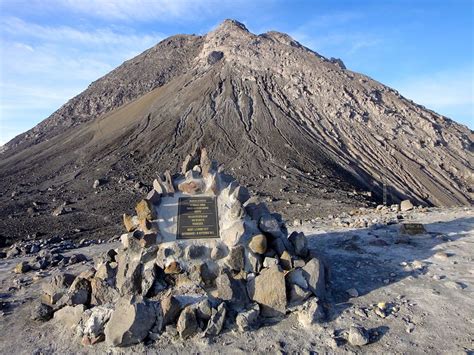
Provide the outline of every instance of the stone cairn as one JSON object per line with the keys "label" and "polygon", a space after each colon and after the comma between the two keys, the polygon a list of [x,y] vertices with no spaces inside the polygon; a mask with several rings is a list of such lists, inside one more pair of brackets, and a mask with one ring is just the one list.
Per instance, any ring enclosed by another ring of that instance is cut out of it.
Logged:
{"label": "stone cairn", "polygon": [[[95,267],[78,275],[59,274],[43,287],[42,307],[50,308],[57,320],[77,333],[84,345],[91,345],[105,340],[109,346],[126,346],[171,335],[185,339],[194,336],[216,336],[224,329],[237,329],[242,332],[254,329],[266,318],[282,317],[295,310],[302,325],[308,326],[322,319],[324,315],[320,302],[325,298],[325,270],[322,263],[307,246],[307,240],[303,233],[294,232],[289,235],[280,215],[270,212],[264,203],[260,203],[232,178],[220,171],[208,157],[206,149],[202,148],[187,156],[182,166],[181,174],[171,175],[169,171],[154,181],[152,191],[136,205],[136,216],[122,216],[127,233],[121,236],[122,247],[109,251],[97,261]],[[219,218],[220,238],[208,239],[178,240],[160,231],[160,214],[167,209],[160,204],[167,197],[176,195],[185,196],[216,196]]]}

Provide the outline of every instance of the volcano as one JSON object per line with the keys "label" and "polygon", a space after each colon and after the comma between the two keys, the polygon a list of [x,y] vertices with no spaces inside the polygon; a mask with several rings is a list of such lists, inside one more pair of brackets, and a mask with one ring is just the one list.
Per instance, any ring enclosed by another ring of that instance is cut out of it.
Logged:
{"label": "volcano", "polygon": [[6,239],[57,234],[70,238],[81,238],[92,234],[107,237],[119,232],[123,206],[131,206],[150,186],[145,184],[168,169],[176,171],[179,162],[191,151],[199,147],[206,147],[210,157],[222,163],[220,169],[229,171],[285,217],[310,219],[320,215],[380,202],[386,196],[390,204],[407,198],[416,204],[447,206],[472,204],[473,164],[473,131],[406,98],[396,91],[364,75],[348,70],[340,59],[328,59],[305,47],[286,34],[273,31],[257,35],[248,31],[243,24],[233,20],[227,20],[206,35],[177,35],[168,38],[100,78],[38,125],[7,143],[0,155],[0,228]]}

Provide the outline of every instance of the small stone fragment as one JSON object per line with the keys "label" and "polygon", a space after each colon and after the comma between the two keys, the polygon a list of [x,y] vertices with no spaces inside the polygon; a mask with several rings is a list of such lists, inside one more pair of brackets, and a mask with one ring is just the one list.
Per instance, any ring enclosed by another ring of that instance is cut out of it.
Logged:
{"label": "small stone fragment", "polygon": [[365,328],[358,326],[351,326],[349,331],[348,340],[349,343],[354,346],[363,346],[369,343],[369,338],[368,333]]}
{"label": "small stone fragment", "polygon": [[267,248],[267,239],[264,234],[259,234],[254,236],[253,236],[249,243],[249,247],[251,251],[257,254],[263,254],[266,252]]}

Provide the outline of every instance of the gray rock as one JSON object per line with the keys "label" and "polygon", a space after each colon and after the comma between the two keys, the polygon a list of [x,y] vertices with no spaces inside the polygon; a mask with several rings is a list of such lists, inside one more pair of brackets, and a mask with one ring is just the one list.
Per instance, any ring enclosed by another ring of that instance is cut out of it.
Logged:
{"label": "gray rock", "polygon": [[42,287],[43,294],[42,299],[49,304],[55,304],[67,291],[73,282],[75,278],[75,276],[71,274],[65,273],[61,273],[53,276],[49,282],[43,282]]}
{"label": "gray rock", "polygon": [[225,301],[231,308],[235,310],[239,310],[243,309],[247,305],[249,300],[246,288],[243,280],[237,280],[231,277],[228,272],[223,272],[217,277],[216,282],[217,292],[219,299]]}
{"label": "gray rock", "polygon": [[18,247],[14,246],[7,251],[6,256],[8,258],[12,258],[16,256],[20,255],[21,251]]}
{"label": "gray rock", "polygon": [[278,265],[274,265],[267,269],[263,269],[261,273],[252,280],[247,283],[247,288],[250,298],[258,303],[261,307],[261,314],[265,317],[277,317],[285,314],[287,301],[285,283],[285,276]]}
{"label": "gray rock", "polygon": [[54,314],[54,320],[61,323],[66,329],[71,329],[75,328],[80,321],[83,314],[86,309],[84,305],[78,305],[76,306],[66,306],[58,310]]}
{"label": "gray rock", "polygon": [[307,290],[308,288],[308,283],[304,276],[303,275],[303,271],[300,267],[291,271],[286,274],[286,279],[287,283],[292,284],[298,285],[301,289]]}
{"label": "gray rock", "polygon": [[185,339],[190,337],[194,335],[198,332],[198,325],[194,307],[188,306],[183,309],[178,319],[177,324],[177,330],[181,338]]}
{"label": "gray rock", "polygon": [[307,244],[307,240],[303,232],[292,232],[288,238],[288,239],[291,243],[293,245],[294,249],[296,255],[304,258],[307,256],[308,252]]}
{"label": "gray rock", "polygon": [[185,252],[185,258],[190,259],[195,259],[208,258],[209,256],[209,248],[204,245],[201,245],[191,244],[186,247]]}
{"label": "gray rock", "polygon": [[239,243],[242,238],[245,234],[245,228],[244,221],[242,220],[237,220],[228,227],[224,229],[220,230],[220,236],[222,241],[228,246],[233,246]]}
{"label": "gray rock", "polygon": [[260,218],[258,226],[262,232],[267,233],[276,238],[279,238],[282,234],[279,223],[272,215],[268,214],[264,215]]}
{"label": "gray rock", "polygon": [[225,244],[218,244],[214,246],[211,251],[211,255],[210,255],[212,260],[218,260],[224,258],[228,253],[227,246],[226,248]]}
{"label": "gray rock", "polygon": [[192,305],[192,306],[195,310],[196,314],[196,317],[200,320],[204,321],[208,321],[211,318],[213,309],[212,308],[208,298],[205,298],[200,301]]}
{"label": "gray rock", "polygon": [[87,261],[87,257],[83,254],[77,253],[79,254],[75,254],[70,257],[69,262],[70,265],[78,263],[85,261]]}
{"label": "gray rock", "polygon": [[267,239],[264,234],[259,234],[252,237],[248,245],[250,250],[255,253],[258,254],[263,254],[266,252],[267,248]]}
{"label": "gray rock", "polygon": [[101,305],[93,308],[87,311],[88,313],[87,318],[84,322],[81,327],[81,334],[93,338],[97,338],[104,334],[105,327],[111,316],[114,308],[110,305]]}
{"label": "gray rock", "polygon": [[167,295],[161,299],[160,305],[161,307],[163,318],[163,325],[164,327],[171,324],[175,323],[175,322],[179,315],[181,310],[181,306],[179,301],[175,297],[171,295]]}
{"label": "gray rock", "polygon": [[149,331],[155,322],[157,317],[155,308],[149,303],[145,301],[140,297],[124,297],[118,301],[108,323],[105,328],[106,343],[110,346],[126,346],[138,343],[142,341],[147,336]]}
{"label": "gray rock", "polygon": [[34,307],[31,314],[31,319],[33,320],[46,321],[50,320],[53,316],[53,308],[43,303],[39,303],[34,306]]}
{"label": "gray rock", "polygon": [[356,326],[351,326],[349,331],[348,340],[349,343],[354,346],[363,346],[369,343],[369,337],[368,333],[364,327]]}
{"label": "gray rock", "polygon": [[142,275],[142,271],[143,265],[141,262],[141,254],[138,254],[127,249],[127,251],[121,251],[116,257],[118,265],[116,280],[116,286],[119,291],[121,295],[141,294]]}
{"label": "gray rock", "polygon": [[306,290],[295,284],[292,284],[288,286],[289,292],[289,303],[291,306],[295,306],[300,304],[302,303],[312,295],[312,291]]}
{"label": "gray rock", "polygon": [[268,268],[272,266],[273,265],[278,265],[278,260],[276,258],[266,257],[265,258],[263,262],[263,267]]}
{"label": "gray rock", "polygon": [[230,250],[229,254],[226,259],[225,262],[231,269],[236,271],[240,271],[244,269],[245,263],[245,250],[244,246],[240,245],[233,247]]}
{"label": "gray rock", "polygon": [[208,325],[205,331],[205,334],[209,336],[214,336],[219,335],[223,327],[225,321],[226,315],[227,309],[226,311],[225,303],[221,303],[218,307],[217,309],[212,309],[212,314],[209,320]]}
{"label": "gray rock", "polygon": [[298,312],[298,320],[303,327],[309,327],[314,324],[324,319],[324,311],[321,305],[319,305],[317,298],[312,298],[306,302],[301,308]]}
{"label": "gray rock", "polygon": [[91,293],[92,293],[90,281],[86,279],[81,277],[77,277],[71,285],[67,293],[61,298],[60,303],[70,305],[77,305],[82,304],[86,305],[90,304],[91,298]]}
{"label": "gray rock", "polygon": [[400,203],[400,210],[403,212],[408,211],[413,209],[414,207],[410,200],[405,200]]}
{"label": "gray rock", "polygon": [[117,290],[109,284],[104,280],[95,277],[90,281],[91,287],[91,302],[90,300],[91,305],[100,305],[115,302],[120,296]]}
{"label": "gray rock", "polygon": [[321,299],[324,299],[326,295],[326,289],[325,282],[326,284],[324,266],[322,262],[318,258],[313,258],[302,268],[304,277],[308,283],[308,287],[315,296]]}
{"label": "gray rock", "polygon": [[241,332],[252,330],[258,328],[258,319],[260,312],[260,307],[256,302],[252,307],[238,314],[236,318],[236,324],[238,328]]}

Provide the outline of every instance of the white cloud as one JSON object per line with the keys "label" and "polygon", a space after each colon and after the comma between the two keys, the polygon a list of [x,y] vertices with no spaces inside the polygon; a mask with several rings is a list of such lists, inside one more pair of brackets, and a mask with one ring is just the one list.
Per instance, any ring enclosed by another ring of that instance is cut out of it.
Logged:
{"label": "white cloud", "polygon": [[442,114],[466,124],[472,128],[474,127],[474,66],[463,66],[456,69],[441,71],[435,73],[414,78],[409,78],[403,79],[393,84],[402,95],[410,99]]}
{"label": "white cloud", "polygon": [[109,28],[98,28],[87,30],[64,26],[54,27],[30,23],[14,17],[0,19],[3,34],[0,38],[0,144],[4,143],[20,133],[30,128],[48,116],[68,100],[82,91],[92,82],[105,74],[126,60],[154,45],[162,39],[163,35],[156,33],[142,35],[124,27],[120,30]]}

